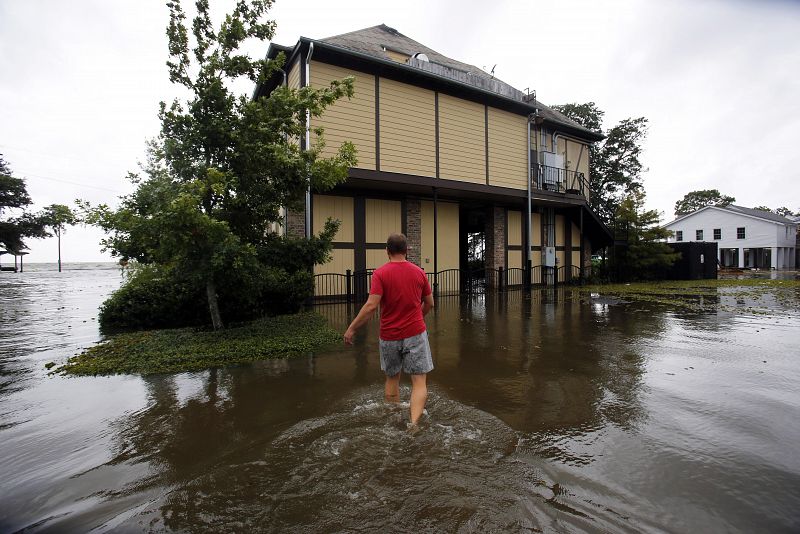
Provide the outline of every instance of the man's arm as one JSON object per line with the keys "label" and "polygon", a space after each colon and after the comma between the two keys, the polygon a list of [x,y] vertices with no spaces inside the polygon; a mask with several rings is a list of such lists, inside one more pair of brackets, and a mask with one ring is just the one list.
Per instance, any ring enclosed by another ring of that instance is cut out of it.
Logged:
{"label": "man's arm", "polygon": [[346,344],[353,344],[353,339],[357,330],[369,321],[371,317],[378,308],[381,299],[381,295],[370,294],[366,303],[362,307],[355,319],[350,324],[343,337]]}
{"label": "man's arm", "polygon": [[432,293],[423,297],[422,308],[422,312],[423,318],[434,306],[434,299]]}

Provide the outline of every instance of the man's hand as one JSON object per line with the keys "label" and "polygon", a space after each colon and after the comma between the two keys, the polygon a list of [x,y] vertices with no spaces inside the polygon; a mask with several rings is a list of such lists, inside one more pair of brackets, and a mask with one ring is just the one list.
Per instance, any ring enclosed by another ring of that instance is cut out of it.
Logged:
{"label": "man's hand", "polygon": [[352,322],[346,331],[343,336],[344,344],[353,345],[353,339],[357,330],[367,323],[374,312],[378,309],[381,298],[382,295],[370,294],[366,303],[362,307],[357,316]]}
{"label": "man's hand", "polygon": [[355,331],[351,328],[348,328],[344,334],[343,339],[344,339],[344,343],[348,345],[353,345],[353,339],[355,335]]}

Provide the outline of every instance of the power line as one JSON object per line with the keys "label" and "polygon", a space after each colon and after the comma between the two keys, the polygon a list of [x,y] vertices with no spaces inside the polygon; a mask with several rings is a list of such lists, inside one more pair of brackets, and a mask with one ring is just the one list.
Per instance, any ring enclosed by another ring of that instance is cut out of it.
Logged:
{"label": "power line", "polygon": [[83,183],[47,176],[29,173],[19,170],[19,174],[22,174],[24,178],[31,177],[63,183],[74,185],[87,188],[91,188],[115,193],[120,194],[126,194],[121,191]]}

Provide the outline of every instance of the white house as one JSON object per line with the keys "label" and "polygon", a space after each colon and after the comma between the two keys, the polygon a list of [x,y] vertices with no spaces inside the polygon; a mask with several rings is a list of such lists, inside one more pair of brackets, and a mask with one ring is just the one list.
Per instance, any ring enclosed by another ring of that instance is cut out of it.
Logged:
{"label": "white house", "polygon": [[719,265],[725,267],[792,269],[796,268],[796,244],[798,223],[777,214],[734,205],[722,206],[707,206],[689,214],[680,217],[664,226],[674,233],[668,242],[699,241],[718,242]]}

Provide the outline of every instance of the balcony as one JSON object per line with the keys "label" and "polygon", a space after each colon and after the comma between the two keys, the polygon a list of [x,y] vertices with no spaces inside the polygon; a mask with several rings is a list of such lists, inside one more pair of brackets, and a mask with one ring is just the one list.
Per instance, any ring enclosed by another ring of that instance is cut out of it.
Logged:
{"label": "balcony", "polygon": [[580,195],[586,197],[588,193],[588,186],[584,174],[581,172],[543,165],[535,165],[531,167],[532,188],[550,192]]}

